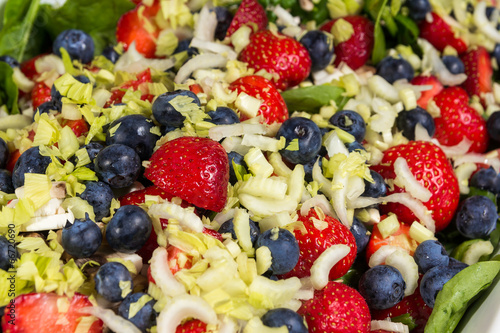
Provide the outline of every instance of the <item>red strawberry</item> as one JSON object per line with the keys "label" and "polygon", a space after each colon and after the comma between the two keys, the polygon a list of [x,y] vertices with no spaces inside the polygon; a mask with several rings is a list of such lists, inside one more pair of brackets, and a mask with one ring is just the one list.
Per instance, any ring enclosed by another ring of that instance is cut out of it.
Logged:
{"label": "red strawberry", "polygon": [[176,333],[203,333],[207,332],[206,330],[207,324],[197,319],[192,319],[178,326],[176,330]]}
{"label": "red strawberry", "polygon": [[[238,93],[243,92],[251,96],[259,99],[263,101],[258,112],[258,114],[263,116],[267,124],[270,124],[275,122],[282,123],[289,117],[286,104],[282,97],[275,87],[272,82],[261,76],[255,75],[250,76],[242,77],[231,83],[229,89],[238,91]],[[244,120],[249,119],[243,115],[239,119]]]}
{"label": "red strawberry", "polygon": [[468,105],[468,96],[464,89],[457,87],[449,87],[440,92],[434,99],[441,112],[440,117],[434,119],[436,130],[434,137],[442,144],[446,146],[452,146],[461,142],[464,137],[472,141],[472,144],[468,152],[473,152],[482,153],[486,151],[489,138],[485,121],[479,113],[473,108]]}
{"label": "red strawberry", "polygon": [[383,238],[378,228],[378,225],[374,225],[370,239],[367,245],[366,250],[366,256],[367,262],[369,261],[371,256],[379,249],[383,246],[387,245],[396,246],[400,247],[408,251],[412,255],[418,245],[409,235],[410,226],[404,224],[400,224],[400,228],[394,233],[387,238]]}
{"label": "red strawberry", "polygon": [[227,196],[227,188],[229,177],[229,167],[227,154],[223,147],[217,142],[207,138],[189,137],[181,137],[166,143],[153,153],[145,173],[146,178],[169,193],[182,199],[196,206],[214,211],[220,211],[225,207]]}
{"label": "red strawberry", "polygon": [[17,148],[15,151],[11,152],[6,166],[5,169],[11,172],[12,173],[14,167],[17,161],[21,154],[19,150]]}
{"label": "red strawberry", "polygon": [[159,187],[153,185],[144,189],[131,192],[119,198],[121,206],[126,205],[139,205],[145,202],[145,195],[156,196],[160,196],[162,199],[171,200],[174,196]]}
{"label": "red strawberry", "polygon": [[[51,333],[55,332],[62,333],[73,333],[78,325],[81,318],[90,316],[89,315],[80,313],[79,309],[93,306],[86,295],[76,294],[71,298],[64,296],[60,296],[54,293],[32,293],[16,297],[14,302],[15,308],[15,316],[12,318],[9,314],[9,305],[5,309],[5,314],[2,319],[2,331],[8,333]],[[102,332],[103,324],[101,320],[97,319],[90,328],[89,333],[95,333]],[[60,312],[58,305],[63,300],[69,301],[69,306],[67,312]]]}
{"label": "red strawberry", "polygon": [[36,111],[38,107],[42,104],[51,100],[51,88],[47,86],[44,82],[37,82],[34,87],[31,93],[31,96],[33,108]]}
{"label": "red strawberry", "polygon": [[63,119],[61,122],[61,126],[64,127],[69,126],[76,136],[79,137],[88,132],[89,128],[87,123],[83,118],[78,120],[73,120]]}
{"label": "red strawberry", "polygon": [[427,109],[427,105],[429,101],[441,91],[444,87],[437,78],[431,75],[427,76],[420,75],[415,77],[411,80],[411,85],[428,85],[433,87],[428,90],[421,92],[421,96],[417,101],[418,106],[422,107],[423,109]]}
{"label": "red strawberry", "polygon": [[253,34],[250,38],[250,42],[241,52],[239,56],[239,60],[246,62],[257,71],[263,69],[270,73],[278,74],[278,78],[274,79],[277,88],[283,90],[296,86],[307,78],[310,72],[312,63],[308,52],[306,48],[296,40],[280,33],[274,33],[268,30],[264,30]]}
{"label": "red strawberry", "polygon": [[493,71],[489,53],[483,46],[469,51],[461,56],[461,59],[464,64],[465,70],[467,77],[466,81],[462,85],[462,86],[470,96],[476,95],[482,98],[484,93],[488,93],[492,91],[492,79]]}
{"label": "red strawberry", "polygon": [[47,53],[39,55],[38,55],[26,61],[21,64],[20,68],[24,75],[31,80],[33,80],[41,74],[37,72],[35,65],[35,61],[36,63],[37,59],[41,58],[47,55]]}
{"label": "red strawberry", "polygon": [[141,53],[146,57],[151,58],[155,57],[156,45],[156,40],[159,34],[160,30],[156,25],[153,20],[146,15],[139,15],[140,8],[144,5],[138,5],[136,8],[122,15],[117,24],[116,37],[118,42],[123,43],[125,50],[135,41],[136,50]]}
{"label": "red strawberry", "polygon": [[[411,141],[407,144],[403,144],[392,147],[384,152],[384,155],[380,164],[372,167],[376,171],[380,173],[385,179],[395,179],[395,173],[392,165],[398,157],[402,157],[406,160],[410,170],[417,180],[432,193],[431,197],[427,202],[423,202],[424,206],[431,212],[431,215],[435,222],[436,231],[443,230],[450,222],[458,205],[460,195],[459,191],[458,182],[451,165],[444,153],[439,147],[430,142]],[[389,203],[380,206],[381,213],[386,214],[392,212],[396,214],[399,221],[410,224],[414,222],[416,218],[412,212],[407,207],[400,203]],[[394,185],[394,191],[388,191],[388,194],[404,192],[404,189]]]}
{"label": "red strawberry", "polygon": [[237,30],[243,25],[254,25],[257,31],[265,29],[267,27],[268,21],[266,13],[264,8],[259,3],[257,0],[242,0],[235,14],[227,31],[226,36],[229,37]]}
{"label": "red strawberry", "polygon": [[313,298],[304,302],[298,311],[306,320],[309,332],[348,333],[365,333],[370,332],[371,317],[368,306],[365,300],[355,289],[343,284],[339,282],[330,281],[325,288],[315,291]]}
{"label": "red strawberry", "polygon": [[[183,269],[188,269],[192,267],[192,257],[184,251],[172,245],[168,245],[166,249],[167,251],[167,261],[170,271],[174,274]],[[151,269],[149,266],[147,273],[148,277],[148,281],[152,283],[156,283],[151,274]]]}
{"label": "red strawberry", "polygon": [[426,39],[430,43],[438,50],[442,52],[447,45],[451,46],[460,54],[464,53],[467,49],[467,44],[460,38],[455,36],[455,34],[451,27],[438,15],[436,13],[432,13],[432,22],[428,22],[427,20],[422,20],[419,25],[420,31],[420,37]]}
{"label": "red strawberry", "polygon": [[[121,103],[122,99],[125,94],[127,89],[136,90],[140,89],[144,83],[152,82],[152,79],[150,70],[149,68],[141,72],[136,75],[136,79],[123,83],[120,87],[113,90],[112,94],[106,103],[104,107],[108,107],[114,104]],[[143,100],[147,100],[151,101],[155,96],[149,94],[145,94],[140,98]]]}
{"label": "red strawberry", "polygon": [[[354,31],[350,39],[335,46],[335,52],[336,56],[334,63],[337,67],[341,62],[345,62],[351,69],[355,70],[364,65],[368,60],[370,58],[374,42],[374,23],[366,17],[353,15],[355,16],[348,16],[341,18],[348,22],[352,25]],[[320,29],[321,31],[331,32],[332,27],[338,19],[335,19],[324,24]]]}

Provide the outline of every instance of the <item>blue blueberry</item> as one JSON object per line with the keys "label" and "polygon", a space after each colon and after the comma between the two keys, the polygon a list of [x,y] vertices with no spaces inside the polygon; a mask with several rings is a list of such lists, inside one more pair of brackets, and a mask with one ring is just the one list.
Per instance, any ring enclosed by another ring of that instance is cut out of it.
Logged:
{"label": "blue blueberry", "polygon": [[430,137],[434,136],[435,130],[435,124],[433,119],[431,115],[426,110],[422,108],[417,106],[416,108],[408,111],[401,111],[398,115],[396,122],[398,129],[402,131],[404,136],[410,140],[415,140],[415,129],[418,123],[419,124],[424,127],[427,131]]}
{"label": "blue blueberry", "polygon": [[262,246],[268,247],[271,253],[272,259],[270,270],[274,275],[279,275],[284,274],[292,270],[298,262],[300,252],[298,244],[293,234],[289,231],[285,229],[274,228],[268,230],[261,234],[259,236],[254,247],[257,249]]}
{"label": "blue blueberry", "polygon": [[190,58],[195,55],[199,54],[199,50],[198,49],[194,47],[190,47],[190,46],[192,39],[190,38],[186,39],[184,39],[178,42],[178,46],[177,47],[174,51],[174,54],[181,53],[179,52],[187,51],[188,58]]}
{"label": "blue blueberry", "polygon": [[408,82],[412,80],[414,76],[414,70],[410,63],[401,57],[395,58],[388,56],[381,61],[380,61],[376,68],[376,74],[382,77],[391,84],[398,80],[402,79],[406,79]]}
{"label": "blue blueberry", "polygon": [[409,15],[412,19],[416,21],[420,21],[425,19],[427,12],[428,14],[431,10],[431,6],[429,0],[407,0],[405,3],[409,10]]}
{"label": "blue blueberry", "polygon": [[130,282],[130,289],[133,290],[133,282],[130,273],[124,265],[118,262],[108,262],[101,266],[97,272],[96,276],[94,278],[96,290],[102,297],[111,302],[116,302],[121,301],[125,298],[122,295],[122,288],[120,288],[120,281],[123,287],[126,282]]}
{"label": "blue blueberry", "polygon": [[120,207],[115,213],[110,221],[107,225],[106,232],[106,238],[110,246],[115,250],[119,252],[129,253],[133,253],[141,249],[148,239],[152,230],[152,221],[148,214],[141,207],[133,205],[126,205]]}
{"label": "blue blueberry", "polygon": [[133,316],[129,318],[130,308],[131,304],[138,302],[140,298],[148,294],[141,292],[137,293],[131,293],[123,300],[118,308],[118,314],[131,322],[140,330],[144,333],[148,332],[151,327],[153,326],[156,321],[157,314],[154,309],[155,301],[152,299],[143,305],[143,307]]}
{"label": "blue blueberry", "polygon": [[499,181],[498,183],[499,177],[495,170],[491,167],[489,168],[482,168],[475,172],[471,178],[469,184],[471,187],[475,187],[484,190],[488,191],[494,194],[500,194]]}
{"label": "blue blueberry", "polygon": [[449,56],[444,56],[443,55],[442,60],[448,70],[449,71],[453,74],[460,74],[465,72],[465,68],[464,64],[462,60],[455,56],[453,56],[447,55]]}
{"label": "blue blueberry", "polygon": [[264,314],[261,318],[262,323],[266,326],[271,327],[277,327],[286,326],[289,333],[308,333],[308,330],[304,323],[304,318],[294,311],[290,309],[286,308],[276,308],[270,310]]}
{"label": "blue blueberry", "polygon": [[453,270],[457,271],[457,273],[464,269],[470,266],[452,257],[450,257],[448,267]]}
{"label": "blue blueberry", "polygon": [[12,263],[11,259],[15,259],[19,258],[19,254],[14,244],[15,243],[10,243],[8,239],[4,236],[0,234],[0,269],[6,271],[7,271],[13,266]]}
{"label": "blue blueberry", "polygon": [[171,104],[172,100],[177,97],[188,97],[191,99],[187,99],[182,103],[181,107],[186,106],[190,103],[194,103],[199,106],[201,105],[198,97],[192,92],[188,90],[175,90],[177,91],[169,92],[165,93],[157,97],[152,106],[153,115],[157,122],[165,126],[170,126],[176,128],[182,127],[184,122],[185,118],[180,111],[175,108],[176,106]]}
{"label": "blue blueberry", "polygon": [[[487,121],[487,129],[489,137],[495,141],[500,142],[500,111],[494,111],[490,116]],[[500,52],[500,44],[496,44],[499,46],[499,54]],[[500,61],[499,64],[500,66]]]}
{"label": "blue blueberry", "polygon": [[39,147],[31,147],[23,153],[21,155],[18,159],[13,169],[12,177],[12,181],[15,189],[24,185],[25,174],[32,173],[45,174],[46,169],[51,162],[51,158],[47,156],[40,155],[39,151]]}
{"label": "blue blueberry", "polygon": [[300,40],[300,42],[307,50],[310,56],[312,64],[311,71],[313,72],[321,70],[326,68],[331,62],[333,58],[334,54],[334,49],[333,38],[322,31],[318,30],[311,30],[306,33]]}
{"label": "blue blueberry", "polygon": [[354,216],[353,223],[350,229],[351,233],[354,235],[357,247],[357,254],[361,253],[366,247],[369,241],[370,237],[368,232],[367,229],[363,223],[359,221],[360,220],[355,217]]}
{"label": "blue blueberry", "polygon": [[73,60],[78,60],[85,64],[90,62],[93,59],[95,46],[92,37],[84,31],[75,29],[69,29],[60,33],[56,38],[53,44],[53,53],[61,57],[60,48],[64,48],[68,53]]}
{"label": "blue blueberry", "polygon": [[343,110],[338,112],[337,112],[330,118],[329,122],[333,125],[349,133],[354,136],[356,141],[361,143],[363,141],[366,131],[366,125],[364,119],[356,112],[349,110]]}
{"label": "blue blueberry", "polygon": [[485,11],[486,17],[489,19],[487,20],[491,20],[495,11],[498,10],[495,7],[491,6],[487,6]]}
{"label": "blue blueberry", "polygon": [[[81,148],[85,148],[87,151],[87,153],[91,162],[85,165],[84,166],[94,171],[95,169],[94,161],[99,152],[103,149],[104,149],[104,145],[98,142],[90,142],[90,143],[81,147]],[[75,166],[78,162],[76,156],[74,156],[70,159],[70,163],[71,161]]]}
{"label": "blue blueberry", "polygon": [[141,170],[141,160],[135,150],[127,146],[120,144],[113,144],[102,149],[95,158],[95,171],[99,179],[109,184],[113,188],[124,188],[133,184],[138,177]]}
{"label": "blue blueberry", "polygon": [[0,169],[1,169],[5,168],[8,162],[10,154],[9,149],[6,142],[1,138],[0,139]]}
{"label": "blue blueberry", "polygon": [[14,193],[15,191],[12,181],[12,175],[9,171],[4,169],[0,169],[0,191],[1,191],[8,194]]}
{"label": "blue blueberry", "polygon": [[356,141],[353,142],[345,144],[346,148],[347,148],[349,153],[359,150],[364,151],[366,151],[366,149],[360,142]]}
{"label": "blue blueberry", "polygon": [[387,192],[387,187],[383,177],[377,172],[373,170],[370,170],[370,174],[374,181],[373,183],[366,180],[364,180],[365,187],[365,191],[363,192],[362,196],[367,197],[377,198],[385,196]]}
{"label": "blue blueberry", "polygon": [[[311,120],[303,117],[302,117],[293,117],[284,121],[281,126],[276,135],[276,138],[284,137],[286,140],[286,144],[284,149],[280,150],[281,155],[289,162],[295,164],[305,164],[315,158],[321,149],[322,141],[322,136],[318,126]],[[298,150],[289,148],[289,146],[293,140],[298,141]]]}
{"label": "blue blueberry", "polygon": [[11,56],[7,55],[2,55],[4,56],[0,56],[0,62],[4,62],[8,64],[11,68],[18,67],[19,67],[20,64],[19,63],[16,59]]}
{"label": "blue blueberry", "polygon": [[87,213],[85,219],[75,219],[73,224],[68,222],[62,231],[62,246],[67,253],[76,258],[87,258],[93,255],[99,248],[102,242],[102,232],[95,222],[91,220]]}
{"label": "blue blueberry", "polygon": [[450,258],[442,244],[435,240],[427,240],[419,244],[414,254],[414,259],[418,266],[420,273],[424,274],[428,271],[434,267],[439,266],[446,266],[450,263]]}
{"label": "blue blueberry", "polygon": [[57,112],[61,112],[62,106],[61,102],[58,102],[54,100],[50,100],[39,105],[36,111],[33,116],[33,121],[35,118],[35,114],[37,113],[40,115],[44,113],[50,114],[51,113],[55,111]]}
{"label": "blue blueberry", "polygon": [[487,237],[496,227],[496,223],[498,219],[498,215],[495,204],[492,200],[485,196],[476,195],[467,198],[463,200],[456,214],[456,226],[459,232],[464,236],[471,239]]}
{"label": "blue blueberry", "polygon": [[457,269],[450,268],[449,266],[436,266],[425,273],[421,280],[420,285],[420,293],[424,302],[433,309],[438,292],[442,290],[445,283],[447,282],[458,273]]}
{"label": "blue blueberry", "polygon": [[406,285],[400,272],[394,267],[386,265],[378,265],[366,271],[362,276],[359,282],[359,291],[364,298],[371,309],[382,310],[392,307],[403,299]]}
{"label": "blue blueberry", "polygon": [[322,167],[323,157],[326,156],[326,153],[322,151],[324,150],[326,151],[326,148],[323,147],[325,146],[322,146],[318,155],[314,158],[308,162],[303,165],[304,167],[305,176],[304,179],[308,182],[314,181],[313,180],[312,172],[315,164],[317,161],[319,165],[321,167]]}
{"label": "blue blueberry", "polygon": [[237,166],[240,166],[246,169],[246,163],[245,163],[243,155],[233,151],[232,151],[228,153],[229,170],[229,174],[230,178],[229,179],[230,183],[234,185],[238,180],[236,174],[233,163]]}
{"label": "blue blueberry", "polygon": [[233,16],[229,10],[225,7],[221,6],[218,6],[214,8],[216,15],[217,21],[217,25],[215,31],[215,38],[221,41],[225,39],[227,31],[232,21],[233,17]]}
{"label": "blue blueberry", "polygon": [[500,43],[496,43],[498,44],[495,44],[494,48],[490,55],[491,55],[492,60],[495,59],[498,66],[500,66]]}
{"label": "blue blueberry", "polygon": [[132,115],[128,115],[120,118],[112,122],[106,134],[106,145],[118,144],[122,144],[132,148],[139,156],[142,160],[146,160],[150,158],[153,152],[156,142],[160,137],[156,134],[152,133],[151,130],[154,126],[153,122],[142,115],[136,114]]}
{"label": "blue blueberry", "polygon": [[107,47],[103,49],[102,54],[103,56],[113,63],[117,63],[115,62],[119,59],[120,55],[115,49],[113,46],[107,46]]}
{"label": "blue blueberry", "polygon": [[240,120],[238,116],[235,111],[230,108],[226,107],[217,107],[216,111],[211,111],[207,112],[211,119],[207,119],[207,121],[217,125],[226,125],[235,124],[240,122]]}
{"label": "blue blueberry", "polygon": [[86,182],[86,187],[84,191],[81,195],[81,198],[85,200],[94,208],[95,218],[96,221],[102,221],[102,218],[109,216],[110,212],[111,202],[114,197],[113,191],[109,185],[100,181],[95,182]]}
{"label": "blue blueberry", "polygon": [[[219,234],[227,233],[231,233],[231,235],[232,239],[236,240],[237,238],[236,234],[234,230],[234,226],[233,219],[230,219],[222,224],[218,230]],[[257,240],[257,239],[260,234],[260,230],[258,226],[254,221],[250,219],[249,221],[250,229],[250,237],[253,245]]]}

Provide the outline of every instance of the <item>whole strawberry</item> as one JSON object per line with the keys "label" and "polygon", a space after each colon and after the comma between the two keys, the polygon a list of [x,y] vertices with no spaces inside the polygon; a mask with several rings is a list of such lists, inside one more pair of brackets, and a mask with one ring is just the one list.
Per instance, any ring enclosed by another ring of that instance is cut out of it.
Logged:
{"label": "whole strawberry", "polygon": [[438,50],[442,52],[446,46],[450,46],[454,48],[460,54],[464,53],[467,49],[467,45],[460,37],[456,37],[454,32],[450,26],[438,15],[436,13],[432,13],[432,21],[422,20],[419,25],[420,31],[420,37],[428,41]]}
{"label": "whole strawberry", "polygon": [[268,30],[264,30],[253,34],[250,38],[250,42],[241,52],[239,56],[239,60],[246,62],[257,71],[263,69],[270,73],[279,75],[275,82],[277,88],[283,90],[296,86],[307,78],[310,72],[312,63],[308,52],[306,48],[296,40],[280,33],[275,33]]}
{"label": "whole strawberry", "polygon": [[366,302],[359,292],[352,288],[339,282],[330,281],[325,288],[315,291],[312,299],[305,301],[297,312],[305,318],[310,332],[325,333],[365,333],[370,332],[370,328],[371,318],[368,306]]}
{"label": "whole strawberry", "polygon": [[460,143],[464,137],[473,142],[468,152],[484,153],[487,149],[489,138],[485,121],[482,117],[475,109],[468,105],[468,96],[465,90],[459,87],[450,87],[443,90],[434,97],[435,104],[440,108],[441,116],[434,119],[436,130],[434,137],[442,144],[446,146],[452,146]]}
{"label": "whole strawberry", "polygon": [[301,278],[310,276],[310,270],[315,261],[325,250],[334,245],[339,244],[343,244],[348,245],[351,249],[349,253],[330,270],[329,279],[332,280],[337,279],[345,275],[353,263],[357,252],[356,242],[354,237],[350,230],[337,220],[329,216],[319,217],[315,209],[311,209],[306,216],[299,215],[299,220],[303,223],[306,233],[304,233],[300,230],[295,230],[294,234],[299,246],[300,251],[299,260],[293,270],[283,276],[285,279],[293,276]]}
{"label": "whole strawberry", "polygon": [[237,30],[244,25],[248,25],[254,27],[256,32],[257,31],[265,29],[268,23],[268,20],[265,9],[259,3],[257,0],[242,0],[235,14],[227,31],[226,36],[229,37]]}
{"label": "whole strawberry", "polygon": [[491,63],[490,56],[487,50],[483,47],[477,47],[477,48],[470,50],[461,56],[461,59],[464,65],[467,78],[462,86],[470,96],[476,95],[481,98],[484,98],[483,94],[488,93],[492,91],[492,81],[493,69]]}
{"label": "whole strawberry", "polygon": [[[460,194],[457,180],[452,167],[443,151],[437,146],[430,142],[416,141],[411,141],[408,143],[395,146],[385,151],[382,160],[380,164],[372,167],[372,169],[380,173],[386,180],[392,180],[396,177],[393,165],[398,157],[403,157],[406,161],[411,172],[418,182],[431,192],[431,198],[422,204],[430,211],[435,224],[436,231],[443,230],[450,222],[458,205]],[[401,203],[388,203],[385,205],[380,205],[381,214],[395,213],[399,221],[410,224],[417,219],[411,210]],[[393,191],[388,191],[388,195],[395,193],[405,192],[405,190],[395,185]]]}
{"label": "whole strawberry", "polygon": [[191,137],[182,137],[169,141],[154,152],[145,171],[145,176],[156,185],[172,195],[180,198],[196,206],[218,212],[225,207],[227,196],[227,187],[229,179],[229,167],[227,154],[223,147],[217,142],[207,138]]}

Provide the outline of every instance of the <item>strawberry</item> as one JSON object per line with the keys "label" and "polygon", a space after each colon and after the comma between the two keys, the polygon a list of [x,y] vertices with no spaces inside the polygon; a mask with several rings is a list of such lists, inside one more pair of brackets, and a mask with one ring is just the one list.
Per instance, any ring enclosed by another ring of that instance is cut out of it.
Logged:
{"label": "strawberry", "polygon": [[434,137],[442,144],[446,146],[452,146],[461,142],[464,137],[473,142],[468,152],[484,153],[487,149],[489,138],[486,125],[486,122],[476,110],[468,105],[468,96],[464,89],[457,87],[450,87],[445,89],[435,96],[434,100],[436,104],[440,109],[441,113],[440,117],[434,119],[436,130]]}
{"label": "strawberry", "polygon": [[184,200],[196,206],[218,212],[222,210],[226,204],[229,175],[229,165],[226,151],[219,143],[208,138],[188,137],[182,137],[167,142],[154,152],[145,171],[145,176],[155,184],[167,192]]}
{"label": "strawberry", "polygon": [[253,68],[258,71],[263,69],[270,73],[279,75],[273,79],[278,89],[284,90],[296,86],[307,78],[310,72],[312,63],[307,49],[300,43],[296,40],[280,33],[275,33],[268,30],[264,30],[253,34],[250,38],[250,42],[241,52],[239,56],[239,60],[247,62],[250,68]]}
{"label": "strawberry", "polygon": [[309,332],[348,333],[365,333],[370,332],[371,317],[367,303],[357,290],[339,282],[330,281],[325,288],[319,290],[315,290],[313,298],[303,302],[302,306],[297,312],[305,318]]}
{"label": "strawberry", "polygon": [[136,50],[148,58],[153,58],[155,55],[156,47],[156,43],[160,30],[151,18],[146,15],[139,9],[145,5],[139,5],[134,9],[127,12],[121,16],[117,24],[116,37],[118,42],[122,42],[126,51],[134,41]]}
{"label": "strawberry", "polygon": [[[117,88],[112,90],[112,94],[106,103],[104,107],[108,107],[114,104],[121,103],[122,99],[125,94],[127,89],[134,90],[139,90],[146,85],[143,84],[153,82],[152,79],[150,70],[149,68],[135,75],[137,79],[128,81],[122,84]],[[151,101],[155,96],[148,94],[143,94],[141,97],[142,100],[147,100]]]}
{"label": "strawberry", "polygon": [[176,330],[176,333],[203,333],[207,332],[206,330],[207,324],[197,319],[192,319],[178,326]]}
{"label": "strawberry", "polygon": [[464,53],[467,49],[467,45],[460,37],[456,37],[454,32],[452,29],[440,16],[433,12],[432,15],[432,22],[428,22],[427,20],[422,20],[419,25],[420,31],[420,37],[427,40],[430,43],[438,50],[442,52],[446,46],[450,46],[454,48],[460,54]]}
{"label": "strawberry", "polygon": [[87,122],[82,118],[83,119],[73,120],[63,119],[61,122],[61,126],[64,127],[69,126],[76,136],[79,137],[83,135],[89,131],[89,128]]}
{"label": "strawberry", "polygon": [[[172,274],[176,274],[179,271],[183,269],[188,269],[192,267],[192,261],[193,257],[188,254],[184,251],[172,245],[168,245],[166,249],[167,251],[167,262],[170,270]],[[148,281],[152,283],[156,283],[151,274],[151,269],[149,266],[147,273]]]}
{"label": "strawberry", "polygon": [[11,152],[6,166],[5,169],[11,172],[11,174],[13,170],[16,163],[18,159],[21,155],[19,149],[14,150],[16,151]]}
{"label": "strawberry", "polygon": [[39,59],[49,54],[45,53],[36,56],[26,61],[21,64],[20,68],[23,73],[28,79],[33,80],[37,78],[40,74],[41,73],[38,73],[35,66],[35,62]]}
{"label": "strawberry", "polygon": [[268,23],[268,20],[265,9],[262,6],[257,0],[242,0],[236,12],[226,33],[226,37],[230,37],[234,32],[244,25],[249,25],[255,27],[254,31],[262,30],[266,28]]}
{"label": "strawberry", "polygon": [[484,93],[492,92],[492,78],[493,72],[489,52],[483,47],[478,47],[471,50],[461,56],[461,59],[464,64],[465,70],[465,74],[467,75],[467,79],[463,82],[462,86],[470,96],[476,95],[482,98]]}
{"label": "strawberry", "polygon": [[153,185],[144,189],[131,192],[119,198],[121,206],[126,205],[139,205],[145,202],[145,195],[156,196],[160,196],[162,199],[171,200],[174,196],[159,187]]}
{"label": "strawberry", "polygon": [[[310,269],[318,257],[327,249],[333,245],[340,244],[347,244],[351,249],[347,256],[345,257],[332,268],[329,275],[330,280],[337,279],[345,275],[353,263],[357,252],[356,242],[354,237],[350,230],[333,217],[325,216],[320,218],[315,209],[310,209],[307,215],[303,217],[299,212],[298,219],[303,223],[306,233],[304,233],[300,230],[296,229],[294,233],[300,249],[300,253],[298,262],[293,270],[283,276],[286,278],[295,276],[300,278],[310,276]],[[326,225],[317,226],[318,220],[323,221]]]}
{"label": "strawberry", "polygon": [[42,104],[51,100],[52,99],[51,94],[51,88],[47,86],[44,82],[37,82],[34,87],[31,93],[32,104],[33,106],[33,110],[37,110],[38,107]]}
{"label": "strawberry", "polygon": [[[289,117],[287,107],[285,102],[280,94],[271,81],[268,80],[261,76],[255,75],[242,77],[231,83],[229,87],[230,90],[236,90],[238,93],[243,92],[251,96],[259,99],[263,101],[259,109],[258,114],[263,116],[266,123],[271,124],[275,122],[282,123]],[[244,120],[249,119],[242,114],[239,119]]]}
{"label": "strawberry", "polygon": [[[355,70],[364,65],[370,58],[374,43],[374,23],[366,17],[354,15],[350,16],[342,17],[342,19],[348,22],[352,25],[354,31],[351,37],[346,41],[342,42],[335,46],[335,52],[336,56],[334,61],[334,65],[337,66],[342,62],[346,63],[351,68]],[[338,19],[334,19],[321,26],[320,30],[331,33],[332,27]]]}
{"label": "strawberry", "polygon": [[[31,293],[16,297],[14,302],[15,308],[15,315],[13,319],[9,314],[9,305],[5,309],[5,314],[2,319],[2,331],[8,333],[51,333],[55,332],[62,333],[74,333],[81,319],[90,315],[80,313],[79,310],[86,307],[91,307],[92,305],[87,296],[76,294],[71,298],[64,296],[60,296],[54,293]],[[98,318],[92,325],[88,332],[93,333],[102,332],[103,323]],[[66,300],[69,305],[67,311],[59,312],[59,304],[65,304]]]}
{"label": "strawberry", "polygon": [[[430,142],[412,141],[408,143],[392,147],[385,151],[382,160],[380,164],[372,167],[372,169],[378,172],[387,180],[395,179],[395,174],[393,164],[398,157],[403,157],[406,161],[410,170],[420,184],[429,190],[432,194],[429,200],[422,204],[430,211],[435,224],[436,231],[443,230],[450,222],[458,205],[460,195],[459,191],[458,182],[451,165],[443,151],[437,146]],[[414,222],[416,218],[409,208],[400,203],[388,203],[380,206],[381,213],[386,214],[392,212],[396,214],[399,221],[410,224]],[[395,185],[393,190],[388,192],[388,194],[404,192],[405,190]]]}
{"label": "strawberry", "polygon": [[374,225],[370,238],[366,248],[366,257],[368,263],[371,256],[379,249],[383,246],[387,245],[396,246],[400,247],[408,251],[412,256],[418,244],[409,235],[410,226],[404,224],[400,224],[400,228],[395,232],[387,238],[383,238],[379,230],[378,225]]}
{"label": "strawberry", "polygon": [[432,88],[428,90],[421,92],[421,96],[417,101],[418,106],[424,109],[427,109],[427,105],[429,101],[441,91],[444,87],[436,77],[431,75],[427,76],[420,75],[415,77],[411,80],[411,85],[421,85],[432,86]]}

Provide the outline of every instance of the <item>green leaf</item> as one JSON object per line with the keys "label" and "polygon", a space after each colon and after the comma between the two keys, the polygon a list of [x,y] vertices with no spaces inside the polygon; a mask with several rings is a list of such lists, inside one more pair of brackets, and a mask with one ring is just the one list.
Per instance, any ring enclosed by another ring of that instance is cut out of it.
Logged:
{"label": "green leaf", "polygon": [[0,106],[5,104],[8,110],[9,114],[15,114],[19,113],[17,102],[18,98],[18,90],[17,86],[13,80],[13,70],[8,64],[4,62],[0,62]]}
{"label": "green leaf", "polygon": [[320,85],[318,86],[312,86],[288,90],[281,93],[287,105],[289,112],[298,111],[305,111],[315,113],[317,113],[322,106],[330,105],[330,101],[334,101],[340,109],[346,103],[348,99],[342,95],[345,90],[339,87],[328,85]]}
{"label": "green leaf", "polygon": [[488,288],[495,278],[500,270],[500,262],[496,261],[478,262],[466,268],[460,272],[444,285],[443,289],[438,293],[434,308],[425,328],[426,333],[436,332],[443,333],[452,333],[467,309],[482,291]]}
{"label": "green leaf", "polygon": [[393,322],[397,322],[402,323],[408,326],[409,330],[412,330],[417,327],[417,325],[414,318],[408,313],[403,315],[402,315],[391,318],[392,323]]}
{"label": "green leaf", "polygon": [[382,17],[387,4],[389,0],[370,0],[365,3],[365,9],[375,21],[374,32],[374,45],[372,53],[372,63],[376,64],[382,60],[385,56],[386,52],[386,43],[385,38],[381,24]]}

